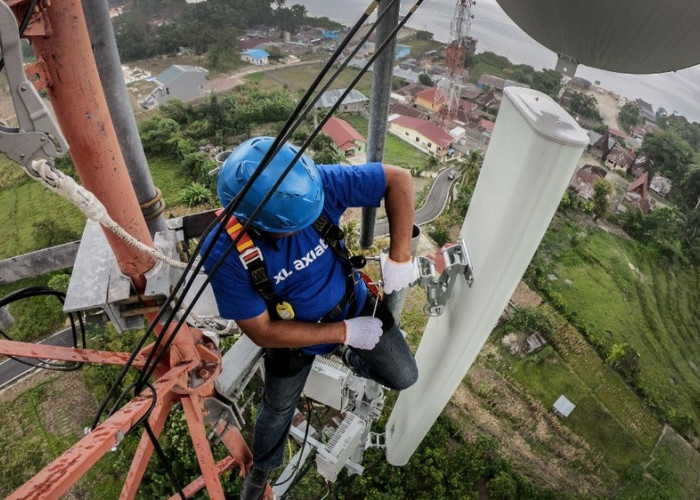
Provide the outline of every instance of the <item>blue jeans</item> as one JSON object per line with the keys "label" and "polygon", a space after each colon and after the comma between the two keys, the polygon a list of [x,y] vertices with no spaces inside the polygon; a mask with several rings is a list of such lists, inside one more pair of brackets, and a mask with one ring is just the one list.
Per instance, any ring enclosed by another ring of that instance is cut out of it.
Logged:
{"label": "blue jeans", "polygon": [[[263,399],[259,407],[253,435],[253,454],[255,467],[264,470],[272,470],[282,465],[286,440],[297,404],[311,369],[311,363],[308,363],[292,376],[278,377],[266,370]],[[400,330],[392,320],[383,319],[384,332],[376,346],[371,350],[351,349],[346,357],[350,366],[357,375],[373,380],[392,389],[401,390],[409,387],[417,381],[418,372],[414,358]],[[360,315],[368,315],[372,313],[371,301],[369,314],[363,314],[368,308],[367,304]]]}

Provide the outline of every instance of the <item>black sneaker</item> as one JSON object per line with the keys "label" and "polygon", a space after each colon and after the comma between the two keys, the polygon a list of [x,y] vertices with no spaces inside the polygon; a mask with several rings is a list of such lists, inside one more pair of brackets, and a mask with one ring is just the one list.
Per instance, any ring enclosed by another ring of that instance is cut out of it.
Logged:
{"label": "black sneaker", "polygon": [[262,499],[265,491],[270,471],[261,470],[253,466],[248,472],[245,477],[241,491],[240,500],[258,500]]}

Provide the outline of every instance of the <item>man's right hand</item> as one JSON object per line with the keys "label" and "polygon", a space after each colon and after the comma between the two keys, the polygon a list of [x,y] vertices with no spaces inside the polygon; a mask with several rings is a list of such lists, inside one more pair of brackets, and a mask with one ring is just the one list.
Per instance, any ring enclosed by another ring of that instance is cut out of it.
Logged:
{"label": "man's right hand", "polygon": [[344,344],[353,347],[360,349],[371,350],[378,342],[383,332],[381,320],[375,317],[357,317],[343,321],[345,322],[346,334]]}

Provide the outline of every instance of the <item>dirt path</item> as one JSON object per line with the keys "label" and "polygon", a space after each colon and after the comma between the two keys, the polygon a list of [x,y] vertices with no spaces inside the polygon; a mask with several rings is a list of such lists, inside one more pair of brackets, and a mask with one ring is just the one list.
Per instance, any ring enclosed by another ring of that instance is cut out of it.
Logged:
{"label": "dirt path", "polygon": [[605,91],[602,93],[595,91],[588,91],[586,94],[594,97],[598,103],[598,110],[605,124],[610,128],[619,130],[620,128],[617,121],[617,117],[619,110],[617,106],[618,102],[618,96],[610,91]]}
{"label": "dirt path", "polygon": [[321,58],[283,65],[273,65],[262,67],[247,67],[239,70],[231,74],[210,80],[207,84],[207,90],[210,91],[222,92],[243,84],[244,82],[244,77],[252,74],[264,72],[272,72],[295,66],[302,66],[316,64],[323,61]]}

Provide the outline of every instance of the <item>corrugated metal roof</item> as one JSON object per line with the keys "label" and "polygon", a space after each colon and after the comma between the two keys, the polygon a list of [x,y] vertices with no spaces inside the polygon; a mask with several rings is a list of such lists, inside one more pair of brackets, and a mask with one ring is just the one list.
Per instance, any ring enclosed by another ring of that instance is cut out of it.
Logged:
{"label": "corrugated metal roof", "polygon": [[439,146],[444,147],[450,144],[453,140],[451,136],[431,122],[417,118],[400,115],[391,122],[398,125],[415,131],[419,133]]}
{"label": "corrugated metal roof", "polygon": [[208,74],[208,70],[200,67],[187,65],[173,65],[164,71],[157,77],[157,81],[166,86],[183,74],[188,73],[201,73]]}
{"label": "corrugated metal roof", "polygon": [[322,131],[331,138],[338,148],[344,151],[357,146],[355,140],[366,143],[366,139],[351,125],[347,122],[337,117],[333,116],[323,126]]}
{"label": "corrugated metal roof", "polygon": [[575,408],[577,406],[569,400],[564,395],[560,395],[558,399],[554,402],[553,408],[560,414],[565,417],[568,417]]}
{"label": "corrugated metal roof", "polygon": [[[324,92],[319,100],[315,105],[315,107],[328,108],[332,107],[347,89],[336,89]],[[352,89],[347,96],[343,99],[342,104],[346,105],[358,103],[365,103],[370,100],[360,92],[355,89]]]}
{"label": "corrugated metal roof", "polygon": [[269,57],[269,53],[264,50],[260,49],[250,49],[243,52],[246,55],[256,60],[261,60],[266,58]]}

